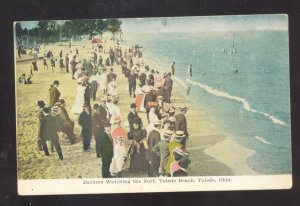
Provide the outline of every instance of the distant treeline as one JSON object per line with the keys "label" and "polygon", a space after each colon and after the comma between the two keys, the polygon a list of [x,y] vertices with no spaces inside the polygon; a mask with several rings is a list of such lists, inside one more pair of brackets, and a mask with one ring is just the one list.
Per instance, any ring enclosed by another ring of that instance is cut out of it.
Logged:
{"label": "distant treeline", "polygon": [[88,35],[91,40],[93,36],[97,35],[101,35],[105,32],[109,32],[112,34],[112,38],[115,39],[117,34],[119,34],[121,39],[122,32],[121,27],[122,21],[118,19],[109,19],[105,20],[99,19],[101,20],[73,20],[59,21],[49,20],[39,21],[37,26],[30,29],[26,28],[22,28],[21,23],[16,23],[15,28],[16,33],[16,37],[21,41],[22,37],[26,37],[31,39],[34,38],[37,43],[47,43],[59,41],[63,39],[67,40],[74,39],[80,39],[82,35]]}

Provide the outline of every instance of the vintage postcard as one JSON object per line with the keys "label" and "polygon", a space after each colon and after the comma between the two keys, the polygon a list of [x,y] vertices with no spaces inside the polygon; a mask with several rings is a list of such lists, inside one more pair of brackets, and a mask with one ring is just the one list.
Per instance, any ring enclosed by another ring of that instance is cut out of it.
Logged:
{"label": "vintage postcard", "polygon": [[292,188],[291,131],[290,102],[288,16],[283,14],[271,15],[149,18],[118,19],[54,20],[20,21],[14,23],[15,53],[16,122],[18,191],[20,195],[116,193],[240,190],[286,189]]}

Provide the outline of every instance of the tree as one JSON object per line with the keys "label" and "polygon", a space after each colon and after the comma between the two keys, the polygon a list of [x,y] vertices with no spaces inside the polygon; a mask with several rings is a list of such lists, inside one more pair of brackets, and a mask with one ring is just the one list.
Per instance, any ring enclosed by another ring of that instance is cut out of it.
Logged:
{"label": "tree", "polygon": [[15,27],[16,31],[16,35],[18,38],[22,38],[21,37],[23,33],[23,30],[20,23],[16,23]]}
{"label": "tree", "polygon": [[121,28],[122,21],[118,19],[108,19],[107,22],[107,30],[112,33],[112,39],[115,40],[115,36],[117,32],[118,33],[122,31]]}
{"label": "tree", "polygon": [[100,20],[96,20],[95,25],[96,23],[96,27],[95,31],[101,36],[102,39],[102,35],[107,29],[107,21],[105,21],[101,19]]}
{"label": "tree", "polygon": [[52,42],[58,40],[59,32],[58,26],[56,22],[54,21],[39,21],[38,26],[38,32],[40,37],[42,41],[42,42],[47,43],[50,41]]}

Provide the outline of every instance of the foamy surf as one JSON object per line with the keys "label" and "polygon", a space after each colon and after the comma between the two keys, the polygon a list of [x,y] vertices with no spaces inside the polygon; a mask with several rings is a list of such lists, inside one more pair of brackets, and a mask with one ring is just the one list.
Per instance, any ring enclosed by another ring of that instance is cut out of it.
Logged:
{"label": "foamy surf", "polygon": [[255,136],[256,139],[261,142],[265,144],[273,145],[272,144],[272,143],[264,139],[263,137]]}
{"label": "foamy surf", "polygon": [[252,108],[245,98],[240,97],[231,95],[225,92],[217,90],[211,87],[201,83],[194,81],[193,81],[188,78],[186,78],[186,82],[187,82],[193,85],[198,86],[203,89],[207,92],[216,96],[223,97],[232,100],[236,101],[242,104],[244,109],[247,111],[263,115],[263,116],[267,117],[276,124],[281,125],[285,125],[287,124],[283,121],[267,113],[258,111]]}

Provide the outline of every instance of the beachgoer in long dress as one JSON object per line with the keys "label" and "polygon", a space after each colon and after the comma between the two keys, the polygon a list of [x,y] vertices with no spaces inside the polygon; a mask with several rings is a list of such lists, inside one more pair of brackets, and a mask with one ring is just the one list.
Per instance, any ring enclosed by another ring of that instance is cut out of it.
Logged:
{"label": "beachgoer in long dress", "polygon": [[146,130],[147,130],[147,131],[148,136],[153,129],[154,131],[155,126],[154,128],[154,123],[159,121],[159,119],[156,113],[156,106],[158,105],[152,105],[149,112],[149,123]]}
{"label": "beachgoer in long dress", "polygon": [[82,112],[82,108],[84,104],[84,96],[86,88],[85,84],[84,83],[83,79],[82,77],[78,79],[77,87],[76,92],[76,96],[74,105],[71,110],[72,112],[76,114],[80,114]]}
{"label": "beachgoer in long dress", "polygon": [[138,117],[132,120],[132,129],[128,134],[128,138],[131,144],[130,149],[130,153],[131,157],[130,161],[129,172],[134,173],[144,172],[148,171],[149,164],[146,158],[146,151],[147,147],[146,140],[147,133],[145,129],[142,129],[142,124],[141,119]]}
{"label": "beachgoer in long dress", "polygon": [[102,93],[105,94],[107,93],[107,88],[108,80],[106,71],[105,70],[101,73],[100,78],[100,91],[104,92]]}
{"label": "beachgoer in long dress", "polygon": [[113,124],[112,134],[113,142],[113,153],[114,153],[112,161],[110,165],[110,172],[112,176],[122,177],[122,172],[125,161],[127,154],[127,146],[128,144],[127,133],[121,126],[121,120],[119,116],[116,116],[113,120],[112,124]]}
{"label": "beachgoer in long dress", "polygon": [[107,90],[107,94],[111,96],[116,96],[118,95],[117,86],[116,79],[112,79],[114,80],[112,81],[108,84]]}

